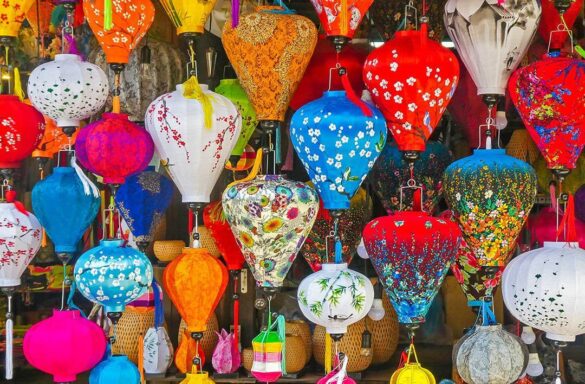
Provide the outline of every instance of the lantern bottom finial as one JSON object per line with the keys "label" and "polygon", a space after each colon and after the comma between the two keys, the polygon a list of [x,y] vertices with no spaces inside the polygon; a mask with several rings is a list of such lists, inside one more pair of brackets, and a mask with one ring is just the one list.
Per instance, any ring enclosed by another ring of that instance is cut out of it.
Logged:
{"label": "lantern bottom finial", "polygon": [[489,109],[490,109],[497,105],[500,97],[502,97],[500,95],[496,94],[483,94],[482,97],[483,102],[486,104]]}
{"label": "lantern bottom finial", "polygon": [[335,48],[335,49],[338,53],[341,52],[344,47],[348,44],[351,39],[345,36],[342,36],[339,35],[335,36],[329,36],[330,39]]}
{"label": "lantern bottom finial", "polygon": [[107,316],[111,321],[115,326],[119,321],[123,314],[122,312],[109,312],[108,311]]}
{"label": "lantern bottom finial", "polygon": [[330,336],[333,341],[338,342],[341,340],[344,335],[343,333],[334,333],[330,334]]}
{"label": "lantern bottom finial", "polygon": [[420,156],[421,152],[417,151],[403,151],[403,156],[404,160],[408,163],[414,163]]}
{"label": "lantern bottom finial", "polygon": [[570,172],[570,170],[566,168],[560,168],[556,169],[553,169],[552,171],[557,180],[561,180],[568,176],[568,175]]}

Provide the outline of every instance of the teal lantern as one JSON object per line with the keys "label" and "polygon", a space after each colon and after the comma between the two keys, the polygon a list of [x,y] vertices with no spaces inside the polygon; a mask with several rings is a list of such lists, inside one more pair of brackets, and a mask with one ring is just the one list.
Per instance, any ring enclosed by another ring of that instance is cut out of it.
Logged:
{"label": "teal lantern", "polygon": [[127,356],[123,355],[116,355],[108,357],[91,370],[89,380],[89,384],[140,384],[140,374],[136,365],[129,360]]}

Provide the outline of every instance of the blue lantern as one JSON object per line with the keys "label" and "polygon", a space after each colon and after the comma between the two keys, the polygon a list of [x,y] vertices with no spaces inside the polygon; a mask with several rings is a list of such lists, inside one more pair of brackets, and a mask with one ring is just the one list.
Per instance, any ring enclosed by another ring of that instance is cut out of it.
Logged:
{"label": "blue lantern", "polygon": [[166,210],[171,203],[173,192],[173,184],[169,179],[154,171],[152,167],[147,170],[131,176],[127,178],[125,183],[120,186],[115,197],[115,203],[120,213],[126,222],[135,239],[136,243],[141,249],[146,247],[152,239],[152,234],[162,219]]}
{"label": "blue lantern", "polygon": [[125,305],[143,295],[151,284],[153,277],[153,268],[147,257],[139,251],[125,246],[123,240],[117,239],[101,240],[99,246],[91,249],[80,256],[75,265],[74,274],[78,289],[87,299],[95,303],[103,305],[111,319],[121,315],[110,315],[110,313],[120,314],[124,311]]}
{"label": "blue lantern", "polygon": [[104,360],[95,367],[92,370],[89,377],[89,384],[140,384],[140,374],[138,369],[135,364],[130,361],[126,355],[113,355]]}
{"label": "blue lantern", "polygon": [[84,233],[94,220],[99,210],[100,204],[100,196],[98,188],[81,172],[72,167],[55,167],[52,175],[37,183],[32,190],[32,202],[33,210],[55,246],[56,254],[71,254],[77,251],[79,242]]}
{"label": "blue lantern", "polygon": [[324,207],[329,210],[340,210],[349,209],[350,201],[378,157],[386,143],[387,131],[385,120],[381,112],[372,106],[368,105],[371,117],[366,116],[362,108],[347,97],[345,91],[327,91],[322,97],[303,106],[293,115],[290,126],[292,143],[324,203]]}

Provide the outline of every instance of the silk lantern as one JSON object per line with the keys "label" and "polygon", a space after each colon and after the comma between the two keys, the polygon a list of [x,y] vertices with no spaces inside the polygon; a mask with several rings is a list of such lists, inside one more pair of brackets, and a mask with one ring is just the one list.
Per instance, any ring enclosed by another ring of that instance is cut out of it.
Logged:
{"label": "silk lantern", "polygon": [[585,281],[581,277],[585,270],[585,250],[579,248],[577,243],[553,242],[545,242],[543,247],[522,254],[513,259],[505,269],[502,280],[502,291],[505,305],[512,315],[526,325],[544,331],[548,339],[564,342],[574,342],[576,336],[585,333],[585,309],[581,304],[585,298]]}
{"label": "silk lantern", "polygon": [[347,268],[347,263],[327,263],[322,265],[322,269],[306,277],[300,284],[298,289],[297,298],[301,310],[307,319],[316,324],[326,327],[327,334],[337,335],[346,333],[348,326],[361,320],[366,316],[372,305],[374,298],[374,292],[372,284],[366,276]]}
{"label": "silk lantern", "polygon": [[137,367],[124,355],[114,355],[107,358],[100,363],[94,368],[92,370],[89,377],[89,384],[139,384],[141,381],[141,376]]}
{"label": "silk lantern", "polygon": [[504,95],[509,77],[518,66],[526,53],[536,32],[541,13],[540,0],[525,0],[521,1],[507,0],[449,0],[445,6],[444,20],[447,32],[454,43],[462,61],[471,75],[478,89],[478,95],[489,97]]}
{"label": "silk lantern", "polygon": [[105,184],[123,184],[127,177],[145,169],[152,158],[154,150],[153,141],[147,132],[141,127],[129,121],[127,115],[115,113],[104,113],[102,119],[95,122],[83,128],[78,134],[76,141],[76,154],[80,163],[89,171],[102,177]]}
{"label": "silk lantern", "polygon": [[31,156],[35,158],[46,159],[50,159],[62,149],[69,145],[74,145],[78,130],[75,130],[69,137],[56,125],[55,121],[45,116],[45,130],[42,138],[36,148],[32,153]]}
{"label": "silk lantern", "polygon": [[[40,0],[37,2],[33,2],[33,4],[26,13],[26,18],[34,32],[34,34],[42,39],[49,34],[51,16],[54,6],[54,2],[51,0]],[[44,45],[41,41],[39,44]]]}
{"label": "silk lantern", "polygon": [[77,252],[79,248],[79,242],[87,229],[95,219],[100,207],[100,195],[99,190],[83,173],[78,167],[55,167],[51,175],[35,184],[32,191],[32,203],[33,209],[55,246],[55,252],[59,254],[63,253],[71,255]]}
{"label": "silk lantern", "polygon": [[340,51],[347,42],[352,39],[358,27],[369,8],[372,4],[374,0],[355,0],[350,2],[337,0],[310,0],[328,37],[331,38],[336,50]]}
{"label": "silk lantern", "polygon": [[145,117],[146,128],[152,137],[161,159],[167,162],[169,175],[181,193],[183,202],[209,202],[211,193],[223,169],[224,164],[239,137],[242,125],[241,118],[234,104],[225,97],[210,91],[206,85],[198,85],[197,78],[193,77],[185,83],[177,86],[176,91],[162,95],[150,104]]}
{"label": "silk lantern", "polygon": [[27,88],[29,97],[33,105],[41,112],[55,121],[59,127],[78,127],[81,120],[89,118],[102,109],[108,97],[108,78],[102,69],[93,64],[83,61],[79,55],[71,54],[57,54],[54,61],[46,62],[35,68],[30,75]]}
{"label": "silk lantern", "polygon": [[583,0],[568,0],[569,6],[561,15],[555,4],[559,1],[553,0],[541,0],[542,12],[541,18],[538,27],[538,31],[542,38],[546,42],[550,42],[550,48],[555,49],[561,49],[569,36],[569,33],[565,31],[559,31],[559,26],[565,24],[569,30],[571,30],[583,6]]}
{"label": "silk lantern", "polygon": [[2,107],[0,110],[0,168],[19,168],[22,161],[31,154],[41,140],[43,136],[45,124],[43,115],[34,108],[20,101],[17,96],[5,95],[0,95],[0,104]]}
{"label": "silk lantern", "polygon": [[209,376],[208,372],[199,372],[197,373],[186,373],[186,377],[179,383],[182,384],[215,384],[215,383]]}
{"label": "silk lantern", "polygon": [[52,375],[54,382],[59,383],[75,382],[78,374],[89,370],[101,361],[106,350],[107,343],[104,331],[94,322],[87,319],[77,310],[60,310],[54,309],[51,316],[33,325],[25,334],[23,344],[23,351],[28,363],[37,369]]}
{"label": "silk lantern", "polygon": [[[541,246],[548,241],[555,241],[563,236],[557,237],[557,213],[552,207],[545,207],[533,216],[528,219],[528,227],[530,231],[531,246]],[[585,224],[579,219],[575,219],[575,230],[578,238],[576,240],[581,248],[585,248]],[[559,217],[559,222],[561,221],[564,215],[561,211]]]}
{"label": "silk lantern", "polygon": [[7,37],[16,38],[22,23],[25,19],[26,13],[34,3],[34,0],[5,0],[0,5],[0,37]]}
{"label": "silk lantern", "polygon": [[226,22],[221,41],[229,59],[256,112],[257,119],[264,124],[284,121],[287,108],[309,62],[317,41],[317,31],[313,23],[303,16],[292,14],[280,7],[272,6],[260,6],[253,12],[243,16],[237,28]]}
{"label": "silk lantern", "polygon": [[164,325],[164,312],[162,294],[159,286],[154,279],[152,285],[154,297],[154,307],[155,311],[154,318],[154,324],[146,332],[144,336],[143,351],[143,365],[145,373],[150,374],[165,374],[172,363],[174,349],[168,334]]}
{"label": "silk lantern", "polygon": [[[395,141],[400,150],[409,153],[409,158],[415,158],[417,153],[425,151],[425,143],[437,125],[456,89],[459,77],[459,64],[454,54],[439,43],[427,38],[427,23],[422,23],[421,30],[399,31],[381,47],[376,49],[369,54],[363,69],[364,82],[371,94],[373,100],[383,113]],[[421,54],[421,52],[432,52],[432,54]]]}
{"label": "silk lantern", "polygon": [[240,248],[256,280],[258,286],[266,288],[281,287],[291,265],[309,233],[315,221],[318,209],[318,197],[314,189],[304,183],[285,180],[281,175],[261,175],[249,181],[239,182],[226,189],[223,194],[222,201],[224,212]]}
{"label": "silk lantern", "polygon": [[324,93],[323,97],[302,107],[293,115],[290,125],[291,142],[323,201],[324,208],[331,210],[347,210],[350,206],[350,200],[374,165],[386,142],[387,131],[383,115],[373,107],[357,104],[347,96],[345,91],[329,91]]}
{"label": "silk lantern", "polygon": [[243,268],[245,261],[243,254],[237,243],[233,233],[224,213],[223,208],[222,201],[218,200],[210,203],[203,209],[203,221],[206,228],[208,228],[229,270],[240,270]]}
{"label": "silk lantern", "polygon": [[415,325],[424,322],[426,315],[451,264],[455,259],[461,239],[461,232],[453,222],[433,217],[426,213],[416,211],[408,212],[404,211],[375,219],[368,224],[364,230],[363,235],[366,250],[396,312],[400,323]]}
{"label": "silk lantern", "polygon": [[480,149],[474,151],[473,155],[454,162],[446,169],[443,180],[444,196],[462,231],[464,238],[476,257],[479,267],[495,267],[504,266],[515,247],[517,237],[527,219],[536,197],[536,175],[533,168],[526,163],[505,154],[505,150],[501,149],[484,150]]}
{"label": "silk lantern", "polygon": [[201,2],[194,2],[187,0],[162,0],[161,3],[170,20],[176,28],[177,35],[183,35],[190,36],[203,34],[205,24],[214,7],[217,0],[213,0]]}
{"label": "silk lantern", "polygon": [[585,103],[585,87],[580,80],[585,76],[585,64],[584,60],[549,55],[543,59],[522,68],[515,72],[510,79],[509,86],[510,95],[529,133],[547,162],[548,168],[563,175],[576,166],[576,162],[585,144],[585,137],[579,133],[585,128],[585,112],[582,107]]}
{"label": "silk lantern", "polygon": [[[387,143],[371,171],[370,179],[374,187],[373,189],[384,207],[389,214],[399,210],[412,210],[413,204],[414,190],[410,188],[402,189],[407,183],[409,179],[413,178],[423,187],[423,207],[425,211],[432,213],[442,197],[442,174],[453,159],[447,146],[439,142],[428,142],[425,151],[420,155],[420,159],[414,163],[412,176],[411,170],[408,162],[404,160],[395,142]],[[402,203],[400,200],[402,190]]]}

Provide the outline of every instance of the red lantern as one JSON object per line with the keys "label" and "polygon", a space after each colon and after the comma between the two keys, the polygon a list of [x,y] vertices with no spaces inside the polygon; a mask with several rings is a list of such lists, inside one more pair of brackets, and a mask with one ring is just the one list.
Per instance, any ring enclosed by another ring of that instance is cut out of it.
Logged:
{"label": "red lantern", "polygon": [[0,95],[0,168],[18,168],[23,160],[30,155],[40,142],[43,136],[45,124],[43,115],[33,107],[20,101],[17,96],[5,95]]}
{"label": "red lantern", "polygon": [[230,226],[226,219],[224,214],[221,200],[209,203],[204,209],[203,214],[203,219],[205,227],[209,229],[214,240],[229,270],[240,270],[244,267],[245,260],[240,248],[236,241]]}
{"label": "red lantern", "polygon": [[[541,0],[542,11],[538,31],[545,42],[550,42],[550,49],[561,49],[569,36],[568,32],[555,32],[551,34],[551,32],[559,30],[563,25],[560,14],[555,5],[555,0]],[[563,14],[564,22],[569,29],[571,29],[580,13],[583,4],[583,0],[572,0],[568,9]]]}
{"label": "red lantern", "polygon": [[[530,229],[530,237],[532,242],[531,246],[543,246],[545,242],[552,242],[561,241],[565,239],[563,234],[557,237],[557,216],[556,211],[552,208],[546,207],[529,219],[528,226]],[[577,234],[577,240],[580,248],[585,248],[585,223],[576,218],[575,221],[575,231]],[[558,218],[559,224],[564,216],[561,212]]]}
{"label": "red lantern", "polygon": [[400,150],[410,152],[421,152],[425,150],[425,143],[434,130],[453,95],[459,79],[459,64],[454,54],[439,43],[427,38],[427,24],[422,24],[421,30],[399,31],[381,47],[371,52],[366,61],[363,71],[364,81],[371,94],[373,100],[383,113],[387,121],[390,130]]}
{"label": "red lantern", "polygon": [[354,0],[350,1],[336,0],[311,0],[321,23],[328,37],[331,37],[337,50],[340,50],[348,40],[352,39],[356,30],[373,2],[373,0]]}
{"label": "red lantern", "polygon": [[121,184],[125,182],[126,177],[145,169],[153,156],[154,146],[152,139],[145,129],[129,121],[126,114],[104,113],[102,119],[83,128],[78,134],[76,141],[76,154],[80,163],[91,172],[103,177],[104,183],[113,184]]}

